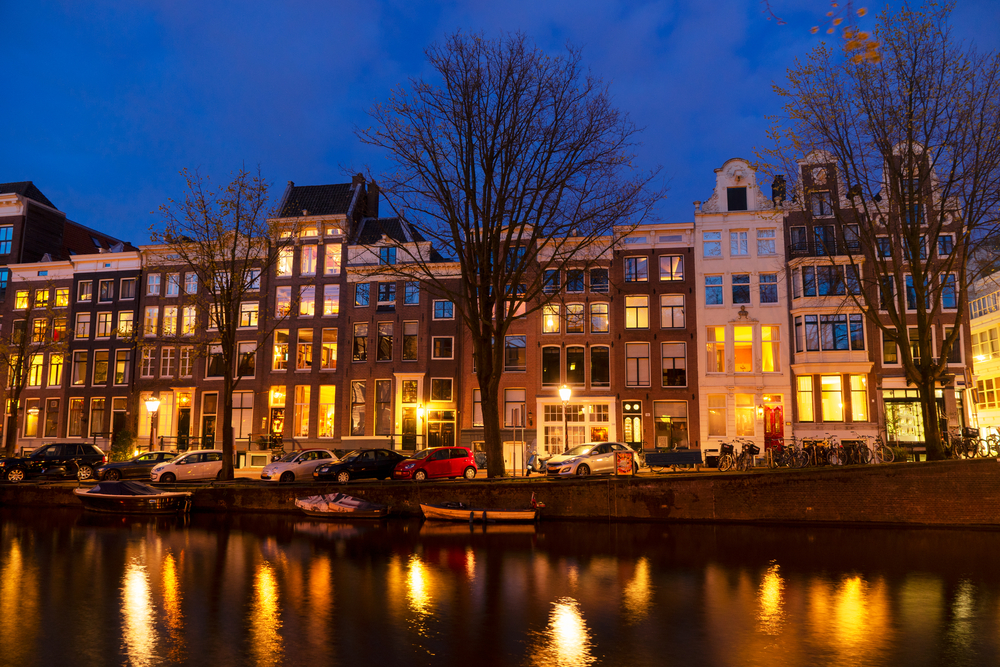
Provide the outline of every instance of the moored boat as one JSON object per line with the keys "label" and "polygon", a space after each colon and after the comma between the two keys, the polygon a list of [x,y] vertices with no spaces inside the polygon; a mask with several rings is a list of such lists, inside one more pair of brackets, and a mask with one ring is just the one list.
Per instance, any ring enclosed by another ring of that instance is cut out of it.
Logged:
{"label": "moored boat", "polygon": [[77,488],[73,491],[87,510],[106,513],[143,514],[156,515],[189,512],[191,505],[191,492],[167,492],[136,481],[102,481],[90,489]]}
{"label": "moored boat", "polygon": [[386,517],[388,510],[388,506],[374,503],[342,493],[312,496],[296,499],[295,504],[308,516],[316,517],[342,519],[376,519]]}
{"label": "moored boat", "polygon": [[536,501],[534,493],[532,494],[531,507],[522,509],[494,509],[472,508],[460,502],[451,502],[437,505],[419,504],[426,519],[439,520],[479,522],[522,522],[535,521],[538,517],[538,511],[545,505]]}

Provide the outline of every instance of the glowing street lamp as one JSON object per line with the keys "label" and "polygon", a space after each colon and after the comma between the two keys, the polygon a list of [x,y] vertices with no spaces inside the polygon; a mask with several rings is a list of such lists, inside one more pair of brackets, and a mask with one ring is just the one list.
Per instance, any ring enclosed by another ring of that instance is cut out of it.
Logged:
{"label": "glowing street lamp", "polygon": [[149,414],[150,430],[149,450],[152,451],[154,447],[154,426],[153,417],[156,413],[160,405],[160,400],[157,396],[152,396],[145,400],[145,405]]}
{"label": "glowing street lamp", "polygon": [[563,385],[559,390],[559,395],[563,405],[564,425],[564,451],[568,451],[569,447],[568,446],[568,404],[571,398],[572,390],[567,385]]}

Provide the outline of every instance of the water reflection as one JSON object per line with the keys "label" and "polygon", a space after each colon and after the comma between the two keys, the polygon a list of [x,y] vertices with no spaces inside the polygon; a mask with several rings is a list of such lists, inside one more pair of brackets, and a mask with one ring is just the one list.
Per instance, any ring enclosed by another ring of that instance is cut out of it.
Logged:
{"label": "water reflection", "polygon": [[634,573],[631,579],[627,584],[624,591],[623,600],[624,612],[629,623],[637,623],[645,618],[651,603],[651,590],[649,566],[648,558],[642,556],[636,564]]}
{"label": "water reflection", "polygon": [[156,657],[157,639],[149,580],[145,566],[134,556],[126,566],[122,584],[123,648],[131,664],[137,667],[145,667],[152,664]]}
{"label": "water reflection", "polygon": [[596,659],[592,654],[590,633],[581,613],[578,602],[574,598],[564,597],[553,603],[548,625],[545,632],[539,636],[539,646],[532,656],[532,663],[540,667],[582,667],[594,663]]}
{"label": "water reflection", "polygon": [[279,592],[274,570],[269,562],[263,560],[257,569],[254,584],[254,596],[249,618],[249,634],[250,652],[253,658],[254,664],[262,667],[283,664],[283,645],[281,635],[282,622],[280,617]]}
{"label": "water reflection", "polygon": [[11,664],[26,664],[39,629],[38,607],[39,603],[37,592],[38,583],[36,566],[25,561],[20,539],[16,537],[8,541],[4,540],[0,554],[0,614],[0,660],[11,660]]}
{"label": "water reflection", "polygon": [[177,563],[172,553],[168,552],[163,559],[161,577],[164,617],[170,649],[167,656],[173,661],[180,661],[184,656],[184,620],[181,606],[182,602],[182,585],[178,578]]}
{"label": "water reflection", "polygon": [[784,615],[784,582],[779,572],[779,567],[777,563],[772,561],[762,580],[758,592],[759,608],[757,618],[759,631],[768,635],[776,635],[780,633],[783,627]]}

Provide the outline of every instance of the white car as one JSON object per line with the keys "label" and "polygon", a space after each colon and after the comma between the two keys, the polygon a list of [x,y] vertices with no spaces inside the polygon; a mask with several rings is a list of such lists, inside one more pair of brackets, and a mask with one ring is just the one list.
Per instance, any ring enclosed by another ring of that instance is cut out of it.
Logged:
{"label": "white car", "polygon": [[615,469],[615,452],[631,452],[634,457],[634,452],[629,446],[620,443],[602,442],[589,442],[577,446],[562,454],[552,456],[547,462],[547,476],[551,477],[584,476],[593,473],[613,473]]}
{"label": "white car", "polygon": [[169,483],[196,480],[204,480],[217,479],[221,473],[223,460],[223,450],[194,450],[180,455],[173,459],[155,466],[150,473],[150,481],[155,482]]}
{"label": "white car", "polygon": [[314,470],[321,465],[329,463],[336,463],[339,459],[332,451],[324,449],[307,449],[287,453],[279,459],[265,466],[262,471],[260,476],[262,480],[286,482],[292,482],[296,480],[312,480]]}

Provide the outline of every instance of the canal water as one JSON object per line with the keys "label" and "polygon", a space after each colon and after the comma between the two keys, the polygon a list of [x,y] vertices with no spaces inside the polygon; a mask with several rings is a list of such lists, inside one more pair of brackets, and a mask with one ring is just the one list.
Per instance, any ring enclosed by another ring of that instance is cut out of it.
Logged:
{"label": "canal water", "polygon": [[475,527],[403,521],[355,525],[272,515],[238,516],[196,515],[187,519],[123,519],[70,511],[0,509],[0,664],[17,666],[190,665],[230,666],[313,665],[579,666],[590,665],[975,666],[1000,664],[1000,531],[543,522],[536,525]]}

